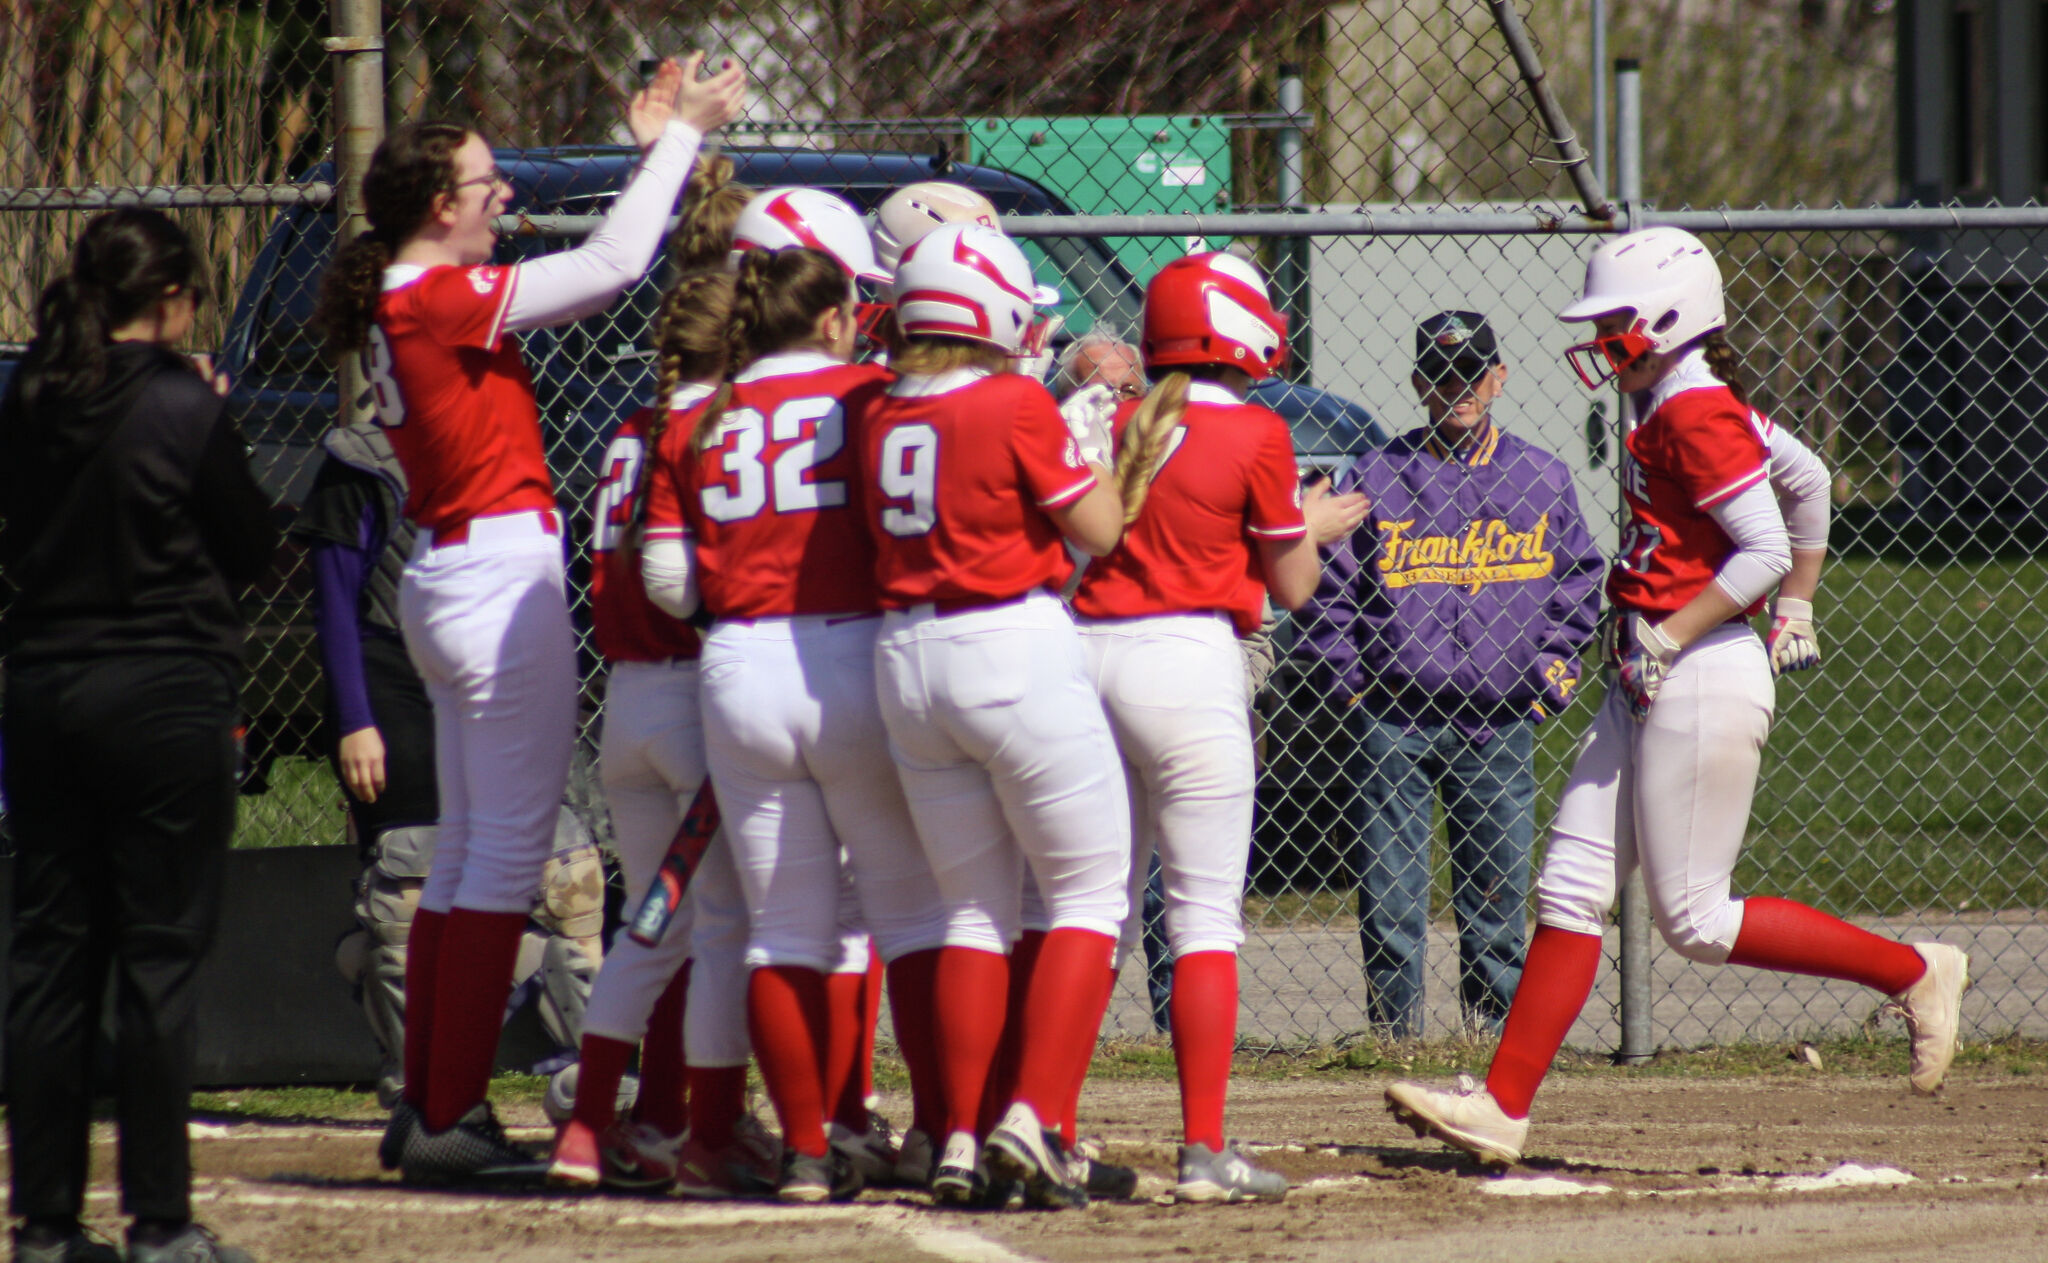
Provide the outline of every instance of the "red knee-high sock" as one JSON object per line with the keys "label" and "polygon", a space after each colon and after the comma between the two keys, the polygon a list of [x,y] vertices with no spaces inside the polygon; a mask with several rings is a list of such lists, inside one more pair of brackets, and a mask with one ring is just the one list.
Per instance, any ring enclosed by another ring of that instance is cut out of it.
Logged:
{"label": "red knee-high sock", "polygon": [[781,1122],[785,1146],[806,1156],[822,1156],[828,1151],[824,1123],[824,1057],[829,1028],[825,975],[817,970],[794,966],[770,966],[753,969],[749,982],[749,1024],[754,1050],[767,1090]]}
{"label": "red knee-high sock", "polygon": [[409,932],[405,981],[406,1003],[404,1022],[405,1045],[403,1053],[404,1097],[417,1107],[424,1103],[428,1078],[428,1064],[435,1010],[435,987],[447,914],[420,909],[416,913]]}
{"label": "red knee-high sock", "polygon": [[1238,1015],[1237,959],[1233,951],[1203,951],[1177,957],[1174,965],[1170,1003],[1170,1021],[1181,1099],[1185,1142],[1220,1150],[1224,1142],[1223,1118]]}
{"label": "red knee-high sock", "polygon": [[825,1102],[831,1109],[831,1120],[858,1133],[867,1130],[867,1113],[858,1062],[864,1046],[869,1046],[865,1036],[867,1030],[865,1000],[867,973],[833,973],[826,978],[827,1016],[827,1041],[823,1085]]}
{"label": "red knee-high sock", "polygon": [[747,1070],[745,1065],[724,1067],[688,1067],[687,1074],[689,1085],[689,1119],[693,1138],[716,1151],[736,1142],[735,1126],[744,1113]]}
{"label": "red knee-high sock", "polygon": [[459,908],[450,911],[444,928],[436,974],[426,1093],[422,1106],[426,1127],[436,1133],[453,1125],[474,1106],[486,1100],[520,939],[527,918],[525,913],[492,913]]}
{"label": "red knee-high sock", "polygon": [[1011,949],[1002,1038],[984,1088],[977,1125],[978,1133],[985,1136],[991,1131],[1014,1097],[1017,1071],[1021,1058],[1025,1028],[1024,1013],[1030,983],[1047,936],[1045,931],[1025,931]]}
{"label": "red knee-high sock", "polygon": [[1754,896],[1742,900],[1742,923],[1728,961],[1732,964],[1857,982],[1889,995],[1900,993],[1921,979],[1927,963],[1912,946],[1870,933],[1804,904],[1776,897]]}
{"label": "red knee-high sock", "polygon": [[1105,1008],[1100,979],[1114,954],[1115,937],[1070,926],[1048,932],[1032,975],[1026,1003],[1026,1029],[1021,1047],[1014,1101],[1030,1105],[1042,1120],[1059,1115],[1078,1067],[1083,1067],[1092,1056]]}
{"label": "red knee-high sock", "polygon": [[863,1035],[856,1065],[864,1120],[867,1100],[874,1096],[874,1057],[883,996],[885,966],[874,942],[869,940],[869,963],[861,998],[863,1023]]}
{"label": "red knee-high sock", "polygon": [[[1090,1056],[1076,1063],[1062,1105],[1063,1112],[1057,1125],[1064,1145],[1071,1151],[1078,1138],[1078,1106],[1092,1062],[1092,1049]],[[1114,993],[1117,976],[1115,968],[1103,969],[1098,993],[1095,1002],[1098,1012],[1105,1012]]]}
{"label": "red knee-high sock", "polygon": [[651,1012],[647,1032],[642,1042],[640,1062],[640,1086],[633,1112],[635,1119],[670,1137],[682,1134],[689,1125],[685,1078],[683,1020],[693,961],[685,961],[659,997]]}
{"label": "red knee-high sock", "polygon": [[894,1032],[911,1080],[912,1118],[909,1126],[935,1138],[943,1139],[944,1107],[940,1088],[939,1055],[933,1019],[933,993],[940,950],[930,949],[903,956],[887,966],[887,982]]}
{"label": "red knee-high sock", "polygon": [[1535,1093],[1555,1057],[1567,1033],[1589,997],[1601,957],[1601,937],[1539,925],[1531,941],[1518,989],[1503,1026],[1502,1036],[1486,1080],[1487,1089],[1508,1116],[1526,1118]]}
{"label": "red knee-high sock", "polygon": [[957,1131],[976,1132],[980,1105],[1003,1032],[1005,1001],[1011,964],[1002,954],[961,947],[940,948],[934,983],[934,1023],[939,1054],[940,1082],[945,1111],[942,1136]]}
{"label": "red knee-high sock", "polygon": [[633,1045],[622,1040],[586,1033],[581,1040],[576,1094],[573,1113],[574,1119],[600,1133],[615,1121],[618,1091],[624,1072],[633,1052]]}

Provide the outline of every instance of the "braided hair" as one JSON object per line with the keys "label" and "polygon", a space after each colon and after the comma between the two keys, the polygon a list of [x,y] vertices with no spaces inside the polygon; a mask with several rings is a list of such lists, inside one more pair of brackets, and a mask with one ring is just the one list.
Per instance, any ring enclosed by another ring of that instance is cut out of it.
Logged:
{"label": "braided hair", "polygon": [[653,455],[661,446],[674,413],[673,398],[680,384],[723,379],[727,360],[727,335],[735,278],[725,271],[701,271],[680,277],[666,292],[653,325],[658,372],[652,419],[644,438],[644,452],[633,496],[632,522],[626,536],[628,549],[637,552],[643,531],[655,462]]}
{"label": "braided hair", "polygon": [[725,379],[700,415],[692,441],[701,451],[715,436],[731,397],[731,378],[758,358],[810,340],[820,313],[841,308],[852,300],[848,275],[831,256],[814,249],[794,247],[777,250],[746,250],[734,281],[730,315],[725,328]]}
{"label": "braided hair", "polygon": [[1751,406],[1748,388],[1742,374],[1741,356],[1727,340],[1724,329],[1718,329],[1705,336],[1702,346],[1708,370],[1726,386],[1738,403],[1745,407]]}
{"label": "braided hair", "polygon": [[1125,526],[1135,521],[1143,509],[1153,477],[1164,455],[1165,443],[1185,413],[1193,374],[1183,369],[1169,372],[1150,389],[1127,424],[1114,471],[1122,491]]}

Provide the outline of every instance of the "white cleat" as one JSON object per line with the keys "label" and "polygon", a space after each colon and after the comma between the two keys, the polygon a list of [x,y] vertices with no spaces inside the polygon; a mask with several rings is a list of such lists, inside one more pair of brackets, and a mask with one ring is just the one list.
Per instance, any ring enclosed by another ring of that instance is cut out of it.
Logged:
{"label": "white cleat", "polygon": [[1959,1045],[1960,999],[1969,986],[1968,955],[1961,949],[1941,943],[1922,943],[1913,945],[1928,965],[1925,974],[1915,984],[1891,999],[1887,1006],[1903,1016],[1911,1037],[1911,1066],[1909,1076],[1913,1090],[1930,1096],[1939,1090]]}
{"label": "white cleat", "polygon": [[1407,1082],[1397,1082],[1384,1092],[1389,1111],[1419,1137],[1430,1136],[1467,1153],[1482,1163],[1506,1168],[1520,1161],[1528,1130],[1528,1120],[1509,1118],[1484,1087],[1466,1075],[1460,1075],[1456,1089],[1445,1091]]}

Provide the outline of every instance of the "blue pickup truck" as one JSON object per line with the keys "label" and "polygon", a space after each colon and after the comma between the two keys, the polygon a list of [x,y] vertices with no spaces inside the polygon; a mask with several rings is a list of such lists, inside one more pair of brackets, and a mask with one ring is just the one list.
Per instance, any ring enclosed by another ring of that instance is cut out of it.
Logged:
{"label": "blue pickup truck", "polygon": [[[253,446],[258,476],[288,518],[305,497],[319,463],[319,439],[336,415],[336,376],[324,360],[311,319],[320,278],[334,249],[335,217],[331,211],[296,206],[277,215],[245,279],[216,358],[233,382],[229,404]],[[523,348],[533,375],[549,456],[561,498],[574,515],[588,500],[606,439],[619,420],[650,395],[655,371],[645,337],[659,299],[660,264],[606,311],[569,325],[523,335]],[[263,787],[263,771],[276,755],[315,752],[322,697],[303,558],[287,543],[269,580],[251,594],[251,678],[244,702],[250,719],[251,791]],[[757,188],[800,184],[832,190],[866,213],[902,185],[941,177],[978,189],[1006,216],[1072,213],[1053,193],[1010,172],[910,154],[728,147],[738,182]],[[498,150],[496,159],[515,184],[512,214],[587,215],[603,213],[631,170],[637,154],[621,146]],[[1064,339],[1101,325],[1128,334],[1138,329],[1143,290],[1100,239],[1052,237],[1025,241],[1036,273],[1063,293]],[[1317,390],[1274,382],[1259,397],[1289,419],[1305,460],[1333,467],[1379,436],[1365,411]],[[500,241],[499,259],[509,262],[573,246],[571,240],[514,233]],[[0,346],[0,390],[4,387],[19,347]],[[331,167],[308,171],[308,180],[330,180]]]}

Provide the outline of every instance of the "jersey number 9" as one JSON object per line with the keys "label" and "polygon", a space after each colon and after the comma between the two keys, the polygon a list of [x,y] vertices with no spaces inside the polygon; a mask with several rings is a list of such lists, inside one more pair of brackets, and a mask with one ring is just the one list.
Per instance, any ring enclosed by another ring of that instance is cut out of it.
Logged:
{"label": "jersey number 9", "polygon": [[884,529],[899,538],[926,535],[936,524],[935,495],[938,435],[929,424],[909,424],[888,432],[881,447],[878,483],[883,493],[892,500],[909,502],[907,508],[890,505],[882,510],[880,521]]}

